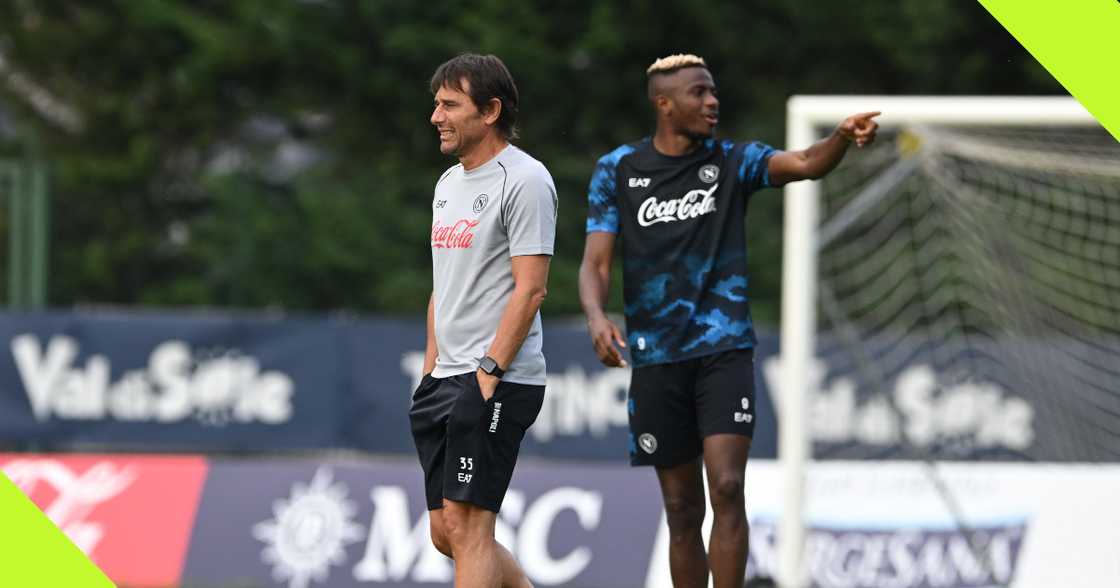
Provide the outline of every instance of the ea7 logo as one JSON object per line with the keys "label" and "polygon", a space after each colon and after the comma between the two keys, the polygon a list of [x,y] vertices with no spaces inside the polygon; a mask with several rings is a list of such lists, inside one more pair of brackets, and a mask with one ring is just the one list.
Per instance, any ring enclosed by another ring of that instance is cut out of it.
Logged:
{"label": "ea7 logo", "polygon": [[[460,457],[460,470],[464,470],[468,471],[473,470],[473,458],[469,457]],[[473,474],[465,473],[461,471],[457,474],[458,483],[469,484],[473,478]]]}
{"label": "ea7 logo", "polygon": [[650,178],[637,178],[631,177],[628,182],[630,188],[647,188],[650,184]]}
{"label": "ea7 logo", "polygon": [[741,404],[743,412],[734,411],[734,422],[739,423],[737,422],[749,423],[753,421],[753,415],[748,412],[750,407],[750,400],[746,397],[741,397]]}

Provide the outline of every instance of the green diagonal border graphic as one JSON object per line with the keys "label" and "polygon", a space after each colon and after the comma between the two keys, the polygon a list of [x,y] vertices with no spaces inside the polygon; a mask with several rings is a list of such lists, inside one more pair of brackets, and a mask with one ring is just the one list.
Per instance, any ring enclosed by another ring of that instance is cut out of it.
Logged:
{"label": "green diagonal border graphic", "polygon": [[113,587],[114,585],[97,566],[92,563],[4,474],[0,472],[0,586],[28,586],[89,588]]}
{"label": "green diagonal border graphic", "polygon": [[978,0],[1039,62],[1076,99],[1120,142],[1120,3],[1116,0],[1068,0],[1061,2],[1050,0]]}

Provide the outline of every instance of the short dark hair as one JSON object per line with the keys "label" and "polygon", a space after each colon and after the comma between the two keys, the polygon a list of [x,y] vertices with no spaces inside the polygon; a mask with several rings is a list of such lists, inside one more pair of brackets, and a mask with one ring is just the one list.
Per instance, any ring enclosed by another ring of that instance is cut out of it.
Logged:
{"label": "short dark hair", "polygon": [[517,88],[510,73],[501,59],[493,55],[462,54],[449,60],[438,67],[431,79],[430,85],[433,95],[443,86],[463,92],[462,80],[467,79],[469,86],[469,94],[474,105],[481,111],[489,107],[490,100],[497,98],[501,104],[501,110],[496,126],[506,139],[515,139],[518,135],[516,124],[519,96]]}

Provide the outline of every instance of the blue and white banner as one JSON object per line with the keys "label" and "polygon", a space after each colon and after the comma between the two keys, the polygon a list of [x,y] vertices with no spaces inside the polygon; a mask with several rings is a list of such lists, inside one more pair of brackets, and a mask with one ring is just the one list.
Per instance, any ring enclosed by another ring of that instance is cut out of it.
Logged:
{"label": "blue and white banner", "polygon": [[[142,588],[182,585],[205,587],[245,585],[285,588],[434,587],[451,585],[454,564],[431,546],[421,470],[415,459],[384,457],[231,457],[0,453],[0,472],[13,480],[115,583]],[[813,462],[806,472],[805,584],[817,588],[1094,588],[1120,585],[1115,546],[1120,543],[1120,510],[1113,505],[1120,490],[1120,467],[1113,465],[955,463],[935,466],[916,462]],[[561,462],[528,458],[519,462],[496,524],[496,538],[510,550],[535,585],[574,588],[671,588],[668,558],[669,536],[653,470],[617,464]],[[750,527],[749,576],[775,575],[778,561],[776,548],[785,493],[781,465],[771,460],[751,460],[746,473],[746,501]],[[701,536],[709,537],[711,515]]]}
{"label": "blue and white banner", "polygon": [[0,355],[0,442],[8,446],[40,448],[95,447],[111,449],[199,451],[281,450],[344,445],[339,407],[347,401],[342,376],[344,366],[342,340],[320,320],[251,321],[212,315],[80,314],[60,313],[37,315],[5,315],[0,318],[0,338],[8,352]]}
{"label": "blue and white banner", "polygon": [[[203,313],[102,313],[0,314],[0,446],[18,449],[74,449],[251,452],[338,448],[410,455],[414,453],[407,417],[411,394],[422,373],[425,327],[420,319],[267,318]],[[822,336],[821,354],[810,367],[807,397],[816,459],[911,459],[1013,461],[1116,461],[1120,449],[1107,434],[1106,412],[1088,410],[1107,399],[1099,383],[1062,373],[1079,350],[1035,340],[986,341],[970,350],[979,359],[943,361],[944,351],[911,339],[847,343]],[[545,321],[548,383],[544,408],[523,443],[523,455],[588,460],[626,461],[628,440],[626,404],[630,370],[605,368],[596,361],[582,321]],[[762,331],[756,351],[756,424],[752,458],[776,457],[777,399],[782,399],[777,337]],[[860,356],[881,358],[869,366]]]}
{"label": "blue and white banner", "polygon": [[[52,449],[92,448],[123,451],[188,451],[263,452],[323,448],[352,448],[378,453],[414,454],[407,414],[412,393],[421,375],[425,330],[421,320],[274,319],[207,314],[81,313],[0,315],[0,339],[7,348],[0,355],[0,444],[9,448]],[[547,324],[546,341],[549,375],[546,403],[523,445],[523,455],[625,462],[628,444],[626,401],[630,370],[603,368],[595,358],[582,324]],[[753,454],[766,457],[775,455],[774,417],[766,398],[759,398],[757,408],[761,420]]]}
{"label": "blue and white banner", "polygon": [[[1091,587],[1120,585],[1114,547],[1120,539],[1120,511],[1111,506],[1120,484],[1116,466],[954,464],[933,472],[916,462],[833,462],[814,465],[808,470],[806,575],[816,588],[1014,588]],[[420,588],[451,585],[454,564],[431,546],[419,465],[405,461],[223,460],[212,460],[183,575],[184,584],[216,587],[237,581],[291,588],[387,586]],[[497,523],[496,536],[519,561],[534,585],[594,588],[671,588],[668,559],[668,535],[656,480],[650,469],[527,460],[518,466]],[[756,460],[747,467],[747,505],[751,526],[749,575],[774,575],[777,567],[776,538],[782,502],[782,473],[776,461]]]}

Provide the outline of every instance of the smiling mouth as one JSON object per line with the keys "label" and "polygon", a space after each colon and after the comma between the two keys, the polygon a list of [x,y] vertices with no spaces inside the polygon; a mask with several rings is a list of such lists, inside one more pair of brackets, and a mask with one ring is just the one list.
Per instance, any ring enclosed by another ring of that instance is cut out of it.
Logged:
{"label": "smiling mouth", "polygon": [[714,126],[718,124],[719,118],[717,114],[706,114],[703,118],[710,124]]}

